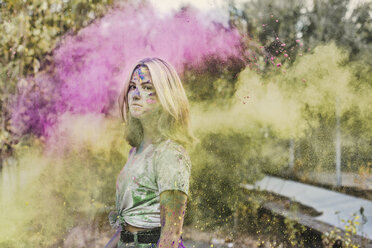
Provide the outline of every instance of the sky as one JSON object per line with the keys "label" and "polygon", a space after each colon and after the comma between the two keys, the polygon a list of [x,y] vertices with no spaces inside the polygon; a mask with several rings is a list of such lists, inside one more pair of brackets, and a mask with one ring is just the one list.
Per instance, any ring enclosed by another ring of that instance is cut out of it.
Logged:
{"label": "sky", "polygon": [[175,10],[179,8],[183,5],[188,4],[192,5],[198,8],[203,10],[220,9],[227,5],[229,1],[223,0],[159,0],[150,0],[161,12],[166,13],[170,11]]}
{"label": "sky", "polygon": [[[224,24],[227,26],[228,18],[228,12],[226,11],[229,1],[227,0],[149,0],[162,14],[166,15],[178,10],[179,9],[184,6],[189,5],[193,6],[200,10],[207,13],[212,19]],[[239,0],[237,1],[243,1]]]}

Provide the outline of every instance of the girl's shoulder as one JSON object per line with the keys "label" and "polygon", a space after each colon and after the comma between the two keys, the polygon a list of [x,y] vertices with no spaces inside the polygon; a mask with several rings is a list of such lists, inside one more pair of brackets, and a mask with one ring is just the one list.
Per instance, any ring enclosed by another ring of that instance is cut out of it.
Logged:
{"label": "girl's shoulder", "polygon": [[191,163],[189,155],[184,146],[177,142],[171,139],[168,139],[158,144],[154,151],[154,157],[155,161],[160,161],[178,159],[184,159],[187,163]]}
{"label": "girl's shoulder", "polygon": [[176,164],[181,165],[185,165],[183,166],[179,166],[179,168],[187,168],[187,170],[190,170],[191,166],[191,161],[189,156],[186,150],[182,145],[177,142],[170,139],[164,141],[159,144],[155,150],[154,159],[155,165],[159,165],[164,168],[165,165],[167,169],[173,168]]}
{"label": "girl's shoulder", "polygon": [[168,140],[163,141],[157,145],[156,151],[160,153],[164,152],[168,151],[166,152],[186,153],[186,151],[184,147],[180,144],[177,142],[170,139],[166,139]]}

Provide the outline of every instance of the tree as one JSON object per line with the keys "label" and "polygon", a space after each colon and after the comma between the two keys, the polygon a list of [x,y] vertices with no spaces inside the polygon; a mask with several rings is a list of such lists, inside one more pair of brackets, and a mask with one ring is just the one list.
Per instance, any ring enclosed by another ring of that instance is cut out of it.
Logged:
{"label": "tree", "polygon": [[50,54],[61,39],[66,33],[75,33],[98,17],[102,16],[107,10],[109,6],[113,4],[113,0],[50,0],[46,1],[40,0],[30,0],[26,1],[18,0],[0,0],[0,6],[1,10],[0,15],[0,56],[0,87],[1,91],[0,104],[0,108],[2,113],[0,134],[1,154],[5,150],[9,150],[11,144],[9,124],[10,114],[8,109],[11,96],[16,93],[16,86],[18,81],[22,78],[36,73],[50,63]]}

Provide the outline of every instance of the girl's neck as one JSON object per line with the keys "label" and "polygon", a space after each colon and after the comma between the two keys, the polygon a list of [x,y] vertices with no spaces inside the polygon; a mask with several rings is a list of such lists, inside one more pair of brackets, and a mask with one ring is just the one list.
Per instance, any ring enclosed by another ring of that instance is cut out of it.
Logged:
{"label": "girl's neck", "polygon": [[152,124],[155,122],[150,123],[148,122],[144,122],[144,125],[142,122],[143,132],[143,138],[141,143],[137,149],[137,151],[141,152],[142,151],[148,146],[157,142],[159,139],[160,138],[159,133],[158,133],[156,128],[153,128],[157,125]]}
{"label": "girl's neck", "polygon": [[145,139],[145,136],[144,138],[137,148],[136,149],[136,153],[138,154],[145,150],[147,147],[153,144],[158,142],[159,138],[156,139],[150,138]]}

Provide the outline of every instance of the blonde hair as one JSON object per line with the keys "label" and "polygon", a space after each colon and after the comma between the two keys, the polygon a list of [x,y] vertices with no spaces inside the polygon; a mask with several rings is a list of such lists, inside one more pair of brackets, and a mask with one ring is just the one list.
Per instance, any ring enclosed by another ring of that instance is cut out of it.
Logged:
{"label": "blonde hair", "polygon": [[143,66],[147,67],[150,73],[153,84],[160,102],[161,108],[157,110],[159,117],[158,122],[156,126],[162,138],[169,138],[185,146],[191,145],[195,139],[190,130],[190,122],[189,103],[184,89],[180,79],[175,69],[168,63],[158,58],[147,58],[139,61],[134,67],[125,83],[119,99],[119,106],[122,118],[125,124],[125,136],[130,145],[135,146],[139,145],[143,138],[143,131],[142,126],[139,120],[132,117],[129,112],[128,101],[127,95],[131,78],[133,73],[138,67]]}

